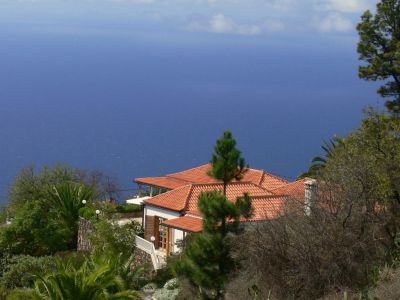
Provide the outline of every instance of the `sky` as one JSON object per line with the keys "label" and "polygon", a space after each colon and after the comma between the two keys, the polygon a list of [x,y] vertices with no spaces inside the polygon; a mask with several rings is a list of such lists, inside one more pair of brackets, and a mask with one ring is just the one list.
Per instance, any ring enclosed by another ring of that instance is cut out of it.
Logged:
{"label": "sky", "polygon": [[291,179],[307,169],[313,156],[320,154],[320,144],[336,134],[345,135],[360,123],[363,108],[368,105],[383,107],[376,93],[377,84],[360,80],[357,75],[358,59],[356,48],[358,37],[355,28],[363,11],[375,8],[376,1],[340,0],[275,0],[11,0],[0,0],[0,159],[0,203],[6,201],[7,190],[19,170],[26,165],[44,166],[62,162],[82,168],[103,170],[118,178],[125,189],[134,188],[133,178],[171,173],[205,163],[209,160],[215,140],[227,129],[232,130],[245,157],[251,166]]}
{"label": "sky", "polygon": [[62,30],[77,33],[105,34],[111,31],[118,31],[122,34],[129,34],[129,32],[188,33],[194,34],[204,32],[215,34],[225,34],[247,36],[267,36],[273,34],[281,34],[291,36],[297,36],[315,34],[354,34],[354,28],[359,19],[360,14],[367,9],[374,9],[376,1],[364,0],[248,0],[69,0],[0,0],[1,7],[0,14],[2,26],[12,25],[19,26],[21,30],[46,30],[53,31]]}

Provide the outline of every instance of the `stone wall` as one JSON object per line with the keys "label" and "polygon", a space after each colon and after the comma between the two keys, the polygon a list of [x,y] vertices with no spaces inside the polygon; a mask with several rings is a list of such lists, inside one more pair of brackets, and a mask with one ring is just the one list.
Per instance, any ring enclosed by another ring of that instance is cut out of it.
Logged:
{"label": "stone wall", "polygon": [[140,266],[147,265],[152,269],[153,267],[150,254],[149,254],[142,250],[137,248],[135,248],[135,259],[133,263],[132,264],[132,268],[134,269]]}
{"label": "stone wall", "polygon": [[92,246],[90,242],[89,237],[90,235],[93,230],[93,226],[91,222],[81,217],[80,216],[79,224],[78,235],[78,239],[77,250],[80,251],[84,251],[89,252],[92,250]]}

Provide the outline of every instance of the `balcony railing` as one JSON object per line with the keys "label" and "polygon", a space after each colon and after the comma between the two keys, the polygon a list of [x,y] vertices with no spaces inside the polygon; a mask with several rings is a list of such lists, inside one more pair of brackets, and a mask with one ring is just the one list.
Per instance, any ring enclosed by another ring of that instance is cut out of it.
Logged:
{"label": "balcony railing", "polygon": [[135,241],[136,247],[147,253],[151,256],[152,263],[155,270],[162,268],[163,264],[161,263],[156,251],[153,243],[146,240],[138,236],[136,236]]}

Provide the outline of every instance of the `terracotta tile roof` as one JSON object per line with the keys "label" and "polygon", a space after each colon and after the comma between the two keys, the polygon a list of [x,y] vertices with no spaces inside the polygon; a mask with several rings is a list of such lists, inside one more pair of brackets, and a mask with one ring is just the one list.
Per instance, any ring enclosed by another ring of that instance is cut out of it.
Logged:
{"label": "terracotta tile roof", "polygon": [[[209,176],[208,173],[211,169],[211,164],[206,164],[191,169],[176,173],[166,175],[167,177],[174,178],[187,181],[192,183],[203,184],[217,183],[221,183],[221,181],[215,179]],[[262,170],[258,170],[249,168],[244,174],[241,180],[243,182],[251,182],[255,184],[260,184],[264,173]]]}
{"label": "terracotta tile roof", "polygon": [[169,189],[173,189],[184,186],[189,184],[187,181],[181,180],[174,178],[172,178],[165,176],[161,177],[154,177],[136,178],[135,181],[139,183],[142,183],[154,186],[161,187]]}
{"label": "terracotta tile roof", "polygon": [[[249,194],[253,201],[254,215],[249,221],[254,221],[277,218],[283,211],[285,200],[289,197],[304,199],[304,183],[306,179],[299,180],[291,183],[284,179],[260,170],[248,169],[241,181],[237,181],[230,183],[227,187],[227,197],[229,201],[234,201],[245,193]],[[224,185],[206,174],[211,168],[211,164],[207,164],[181,172],[169,174],[163,177],[139,178],[135,181],[172,189],[172,190],[149,199],[145,200],[146,204],[153,205],[176,211],[181,211],[192,215],[192,218],[200,215],[198,208],[198,199],[201,192],[217,190],[222,192]]]}
{"label": "terracotta tile roof", "polygon": [[[280,216],[284,213],[285,205],[287,198],[286,196],[278,196],[272,195],[270,196],[252,197],[253,216],[251,218],[247,219],[242,218],[240,221],[243,222],[254,221],[269,220],[274,219]],[[201,216],[201,212],[197,209],[190,210],[186,213],[195,216]]]}
{"label": "terracotta tile roof", "polygon": [[202,219],[194,217],[188,216],[184,216],[174,219],[172,219],[163,221],[162,225],[166,225],[166,226],[174,228],[184,230],[182,231],[194,232],[198,232],[202,231]]}
{"label": "terracotta tile roof", "polygon": [[263,176],[259,184],[260,185],[265,188],[271,190],[272,190],[287,184],[289,183],[288,181],[282,178],[271,174],[266,172],[263,172]]}
{"label": "terracotta tile roof", "polygon": [[286,195],[296,199],[304,199],[305,194],[305,190],[304,186],[307,179],[308,178],[304,178],[287,184],[285,185],[272,190],[273,193],[277,195]]}
{"label": "terracotta tile roof", "polygon": [[240,221],[254,221],[269,220],[277,218],[284,213],[285,205],[287,198],[283,196],[268,196],[264,197],[256,197],[252,198],[253,216],[247,220],[243,219]]}
{"label": "terracotta tile roof", "polygon": [[[219,183],[213,184],[193,184],[178,188],[173,190],[156,196],[146,200],[145,203],[177,211],[183,210],[190,211],[196,211],[199,197],[202,192],[218,190],[222,192],[223,188],[223,185]],[[261,196],[272,195],[272,193],[265,189],[249,182],[236,182],[228,185],[227,188],[227,197],[229,201],[234,201],[245,193],[247,193],[251,196]]]}
{"label": "terracotta tile roof", "polygon": [[[237,198],[241,196],[245,193],[247,193],[251,196],[261,196],[272,195],[272,193],[265,189],[250,182],[237,182],[227,185],[226,195],[229,201],[236,201]],[[193,185],[193,187],[188,200],[186,210],[190,211],[196,214],[198,207],[198,199],[202,191],[203,192],[217,190],[222,192],[223,188],[223,184],[205,184],[203,185]]]}
{"label": "terracotta tile roof", "polygon": [[[211,164],[206,164],[191,169],[180,172],[168,174],[164,176],[160,177],[136,178],[135,181],[138,182],[172,189],[178,187],[188,184],[205,184],[220,183],[222,182],[209,176],[208,173],[211,168]],[[244,174],[241,182],[251,182],[257,185],[260,185],[264,188],[271,190],[288,183],[285,179],[279,177],[260,170],[249,168]]]}
{"label": "terracotta tile roof", "polygon": [[[284,207],[286,198],[281,196],[265,196],[261,197],[256,197],[252,199],[252,201],[254,212],[253,216],[249,219],[242,218],[239,222],[251,222],[267,220],[271,220],[277,218],[282,215],[284,211]],[[185,216],[173,219],[163,221],[163,225],[174,228],[189,232],[201,232],[203,227],[202,220],[201,218],[193,216],[193,210]]]}
{"label": "terracotta tile roof", "polygon": [[185,185],[187,186],[180,187],[175,189],[158,195],[144,201],[147,204],[158,206],[172,210],[176,211],[180,211],[185,209],[187,200],[189,196],[190,192],[192,188],[192,185]]}
{"label": "terracotta tile roof", "polygon": [[208,183],[216,183],[219,181],[206,174],[210,170],[211,166],[210,164],[206,164],[197,167],[180,172],[176,173],[168,174],[167,177],[169,177],[177,179],[184,180],[188,182],[201,184]]}

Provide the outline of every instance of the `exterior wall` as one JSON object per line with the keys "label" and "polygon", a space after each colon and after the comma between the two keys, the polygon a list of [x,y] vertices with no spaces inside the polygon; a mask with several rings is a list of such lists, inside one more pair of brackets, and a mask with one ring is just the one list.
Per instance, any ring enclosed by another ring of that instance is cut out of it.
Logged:
{"label": "exterior wall", "polygon": [[[161,208],[149,205],[145,205],[144,212],[145,217],[144,219],[145,239],[150,240],[151,235],[155,235],[153,234],[150,233],[154,232],[154,218],[155,216],[167,219],[172,219],[180,217],[180,213],[166,209]],[[175,243],[179,240],[183,240],[183,232],[179,230],[175,229],[171,229],[172,241],[172,252],[177,252],[180,250],[176,247]]]}

